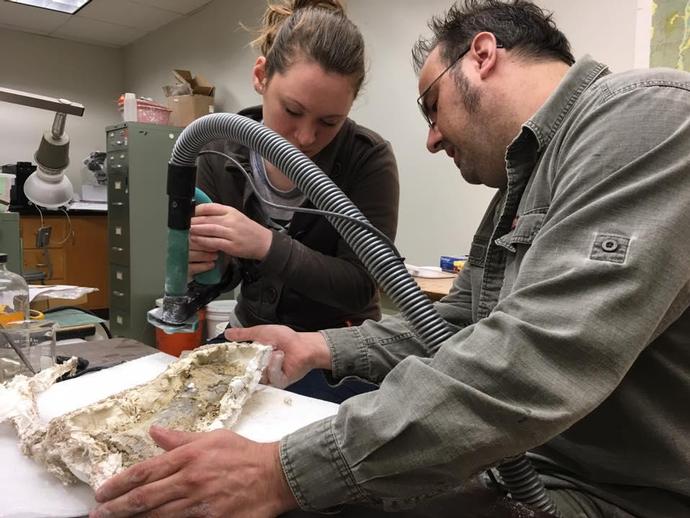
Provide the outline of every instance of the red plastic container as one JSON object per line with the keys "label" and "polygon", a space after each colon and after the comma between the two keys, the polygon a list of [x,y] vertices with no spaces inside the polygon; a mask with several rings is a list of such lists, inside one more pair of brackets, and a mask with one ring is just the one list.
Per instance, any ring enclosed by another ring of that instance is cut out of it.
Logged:
{"label": "red plastic container", "polygon": [[155,327],[156,345],[160,351],[179,357],[184,350],[191,350],[205,343],[204,335],[205,325],[205,309],[201,309],[197,314],[199,320],[197,328],[194,333],[181,333],[167,334],[162,329]]}
{"label": "red plastic container", "polygon": [[[170,115],[172,111],[166,107],[153,102],[142,99],[136,99],[137,103],[137,122],[165,125],[169,125]],[[124,96],[120,96],[118,103],[119,109],[124,119]]]}

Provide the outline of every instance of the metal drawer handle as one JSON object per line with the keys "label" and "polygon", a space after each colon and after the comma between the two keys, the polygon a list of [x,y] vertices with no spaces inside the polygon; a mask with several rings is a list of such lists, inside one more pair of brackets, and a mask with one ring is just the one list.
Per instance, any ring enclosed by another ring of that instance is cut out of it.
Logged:
{"label": "metal drawer handle", "polygon": [[36,265],[35,266],[40,268],[43,267],[47,267],[48,265],[49,264],[41,263],[36,263]]}
{"label": "metal drawer handle", "polygon": [[112,205],[115,206],[123,206],[124,204],[124,202],[112,202]]}
{"label": "metal drawer handle", "polygon": [[123,297],[126,295],[122,292],[118,291],[113,290],[115,291],[112,291],[113,295],[117,296],[118,297]]}
{"label": "metal drawer handle", "polygon": [[125,250],[121,247],[112,247],[111,249],[114,251],[118,252],[122,252]]}

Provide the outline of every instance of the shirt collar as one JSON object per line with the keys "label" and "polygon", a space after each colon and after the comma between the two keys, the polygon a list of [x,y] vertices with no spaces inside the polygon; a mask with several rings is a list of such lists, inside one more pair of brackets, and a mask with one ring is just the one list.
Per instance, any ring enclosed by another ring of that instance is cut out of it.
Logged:
{"label": "shirt collar", "polygon": [[607,66],[594,60],[591,56],[586,55],[575,63],[566,74],[559,85],[533,117],[523,124],[523,128],[529,129],[537,139],[538,151],[542,151],[549,143],[555,133],[561,125],[583,92],[601,77],[610,73]]}

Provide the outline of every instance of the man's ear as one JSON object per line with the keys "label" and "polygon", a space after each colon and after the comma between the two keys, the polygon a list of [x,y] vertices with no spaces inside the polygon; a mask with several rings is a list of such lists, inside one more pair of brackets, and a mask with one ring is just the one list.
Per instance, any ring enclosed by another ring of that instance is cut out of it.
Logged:
{"label": "man's ear", "polygon": [[481,79],[485,80],[490,74],[494,72],[497,64],[498,52],[498,44],[494,35],[489,32],[479,32],[473,39],[471,44],[469,53],[473,62],[473,66]]}
{"label": "man's ear", "polygon": [[255,90],[258,94],[263,95],[267,83],[266,68],[266,58],[263,56],[258,57],[254,66],[252,70],[252,82]]}

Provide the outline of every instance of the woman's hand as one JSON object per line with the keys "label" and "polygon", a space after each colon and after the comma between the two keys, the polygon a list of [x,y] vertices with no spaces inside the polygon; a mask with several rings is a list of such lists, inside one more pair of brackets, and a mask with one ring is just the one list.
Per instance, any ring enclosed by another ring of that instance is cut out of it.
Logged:
{"label": "woman's hand", "polygon": [[189,263],[188,268],[188,276],[194,276],[200,273],[210,270],[214,267],[216,259],[218,258],[218,253],[192,248],[192,246],[198,246],[193,244],[190,237]]}
{"label": "woman's hand", "polygon": [[272,232],[234,208],[220,204],[212,203],[198,205],[195,210],[195,216],[191,219],[190,238],[190,273],[194,274],[213,268],[214,254],[220,251],[234,257],[250,259],[263,260],[268,253],[272,240]]}
{"label": "woman's hand", "polygon": [[331,369],[331,353],[322,334],[315,332],[305,332],[299,333],[285,326],[275,325],[263,325],[245,328],[230,328],[225,331],[225,336],[228,340],[241,341],[254,341],[266,345],[272,345],[274,349],[265,377],[271,385],[283,388],[297,381],[303,377],[313,368]]}

